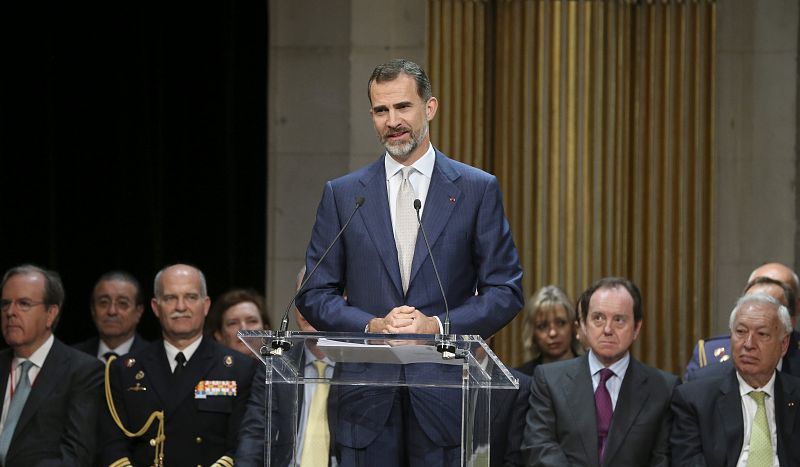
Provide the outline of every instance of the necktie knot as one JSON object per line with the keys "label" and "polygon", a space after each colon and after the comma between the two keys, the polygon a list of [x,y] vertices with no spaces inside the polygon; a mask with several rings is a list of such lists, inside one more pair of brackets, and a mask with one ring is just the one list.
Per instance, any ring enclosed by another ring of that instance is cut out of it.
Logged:
{"label": "necktie knot", "polygon": [[613,376],[614,376],[614,372],[608,368],[604,368],[600,370],[600,384],[603,385]]}
{"label": "necktie knot", "polygon": [[106,362],[107,361],[113,356],[115,358],[119,357],[119,356],[116,352],[110,351],[103,353],[103,358]]}
{"label": "necktie knot", "polygon": [[407,167],[401,168],[402,178],[405,181],[409,181],[409,178],[412,173],[415,170],[414,167]]}
{"label": "necktie knot", "polygon": [[755,400],[758,406],[764,406],[764,404],[766,393],[762,391],[752,391],[747,394],[751,397],[751,398]]}
{"label": "necktie knot", "polygon": [[325,378],[325,371],[327,367],[327,364],[323,361],[319,360],[315,360],[313,363],[319,377],[321,378]]}
{"label": "necktie knot", "polygon": [[187,361],[183,352],[177,352],[179,353],[175,356],[176,366],[173,372],[173,374],[177,375],[181,373]]}
{"label": "necktie knot", "polygon": [[34,365],[32,361],[28,360],[24,360],[24,361],[20,363],[19,368],[20,373],[20,377],[18,381],[17,386],[19,386],[25,382],[25,384],[30,385],[29,371]]}

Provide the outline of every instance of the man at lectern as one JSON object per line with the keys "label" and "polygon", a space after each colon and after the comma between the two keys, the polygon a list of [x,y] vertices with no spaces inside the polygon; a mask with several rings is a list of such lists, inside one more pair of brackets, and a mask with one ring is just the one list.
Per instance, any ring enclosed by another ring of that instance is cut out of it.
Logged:
{"label": "man at lectern", "polygon": [[[374,163],[325,184],[307,252],[306,265],[309,271],[320,264],[297,300],[303,316],[320,331],[420,334],[441,334],[449,324],[451,334],[478,334],[487,339],[512,319],[523,306],[522,271],[503,206],[499,187],[495,176],[449,158],[430,144],[429,125],[439,107],[427,76],[420,66],[402,58],[377,66],[368,81],[370,112],[377,134],[386,151]],[[339,393],[335,449],[341,465],[422,466],[458,465],[460,461],[460,392],[450,389],[342,387]],[[411,378],[409,367],[396,366],[378,371],[396,371],[398,379]],[[352,220],[336,243],[334,239],[352,214]],[[322,254],[333,243],[328,255],[321,262]],[[412,371],[433,371],[424,365]]]}

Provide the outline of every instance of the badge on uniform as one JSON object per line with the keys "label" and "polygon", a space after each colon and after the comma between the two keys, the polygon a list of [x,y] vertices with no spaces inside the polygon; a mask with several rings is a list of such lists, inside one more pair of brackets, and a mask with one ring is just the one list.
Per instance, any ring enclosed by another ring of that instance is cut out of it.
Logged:
{"label": "badge on uniform", "polygon": [[233,365],[233,357],[230,355],[226,355],[223,360],[224,363],[226,367],[232,367]]}
{"label": "badge on uniform", "polygon": [[202,380],[195,386],[195,399],[205,399],[209,396],[237,396],[237,382],[234,380]]}
{"label": "badge on uniform", "polygon": [[126,367],[131,368],[135,364],[136,360],[133,358],[128,358],[125,363]]}

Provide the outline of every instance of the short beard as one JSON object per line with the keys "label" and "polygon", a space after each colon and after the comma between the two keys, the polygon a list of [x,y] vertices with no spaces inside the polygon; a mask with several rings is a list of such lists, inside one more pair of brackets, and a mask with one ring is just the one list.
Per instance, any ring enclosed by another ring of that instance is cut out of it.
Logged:
{"label": "short beard", "polygon": [[416,150],[427,135],[430,127],[426,121],[421,131],[418,135],[411,131],[411,138],[408,142],[391,145],[387,141],[387,137],[383,136],[381,138],[387,153],[395,159],[401,162],[408,160],[412,153]]}

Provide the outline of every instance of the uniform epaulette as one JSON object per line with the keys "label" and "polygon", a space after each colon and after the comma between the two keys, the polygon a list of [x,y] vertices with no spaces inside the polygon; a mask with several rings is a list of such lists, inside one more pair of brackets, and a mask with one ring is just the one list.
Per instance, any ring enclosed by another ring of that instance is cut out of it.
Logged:
{"label": "uniform epaulette", "polygon": [[223,456],[215,462],[211,467],[233,467],[234,465],[234,459],[228,456]]}
{"label": "uniform epaulette", "polygon": [[117,460],[110,464],[109,463],[109,467],[133,467],[132,464],[128,458],[129,457],[124,457]]}

